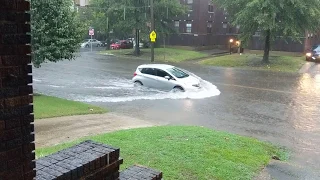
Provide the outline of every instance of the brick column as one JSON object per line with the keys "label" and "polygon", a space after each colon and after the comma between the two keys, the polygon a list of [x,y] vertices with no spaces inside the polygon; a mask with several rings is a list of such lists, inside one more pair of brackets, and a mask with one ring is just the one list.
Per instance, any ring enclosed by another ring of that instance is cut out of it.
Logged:
{"label": "brick column", "polygon": [[17,180],[23,179],[26,180],[33,179],[35,175],[34,133],[34,128],[33,121],[34,121],[32,101],[32,77],[30,73],[32,70],[30,52],[31,54],[30,40],[30,16],[27,12],[30,8],[30,3],[24,0],[0,0],[0,180],[8,180],[12,179]]}

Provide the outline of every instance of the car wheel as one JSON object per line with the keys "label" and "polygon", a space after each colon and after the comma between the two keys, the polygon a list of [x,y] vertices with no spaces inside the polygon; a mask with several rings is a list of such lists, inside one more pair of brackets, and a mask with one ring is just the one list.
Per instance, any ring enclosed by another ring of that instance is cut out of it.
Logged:
{"label": "car wheel", "polygon": [[139,87],[143,86],[142,82],[138,81],[135,81],[134,84],[135,87]]}
{"label": "car wheel", "polygon": [[88,43],[87,45],[85,45],[86,48],[90,48],[89,47]]}
{"label": "car wheel", "polygon": [[178,86],[177,86],[175,87],[174,87],[172,91],[176,93],[177,92],[184,92],[184,89],[182,87]]}
{"label": "car wheel", "polygon": [[100,44],[97,44],[97,47],[100,47]]}

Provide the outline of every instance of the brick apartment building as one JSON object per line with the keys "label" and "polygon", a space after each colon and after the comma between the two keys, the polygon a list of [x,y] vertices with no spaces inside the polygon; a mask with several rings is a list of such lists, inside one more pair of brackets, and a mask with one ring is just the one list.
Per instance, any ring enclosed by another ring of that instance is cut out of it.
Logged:
{"label": "brick apartment building", "polygon": [[[236,38],[240,32],[242,26],[231,26],[229,19],[228,14],[225,10],[218,8],[218,5],[212,4],[212,0],[180,0],[181,4],[187,5],[190,9],[186,15],[175,17],[173,19],[172,27],[176,29],[179,33],[175,34],[171,34],[166,40],[168,45],[176,45],[198,47],[217,47],[224,48],[228,47],[229,38]],[[285,40],[280,38],[275,41],[272,46],[272,50],[284,51],[303,52],[309,49],[313,45],[320,42],[319,34],[306,33],[305,36],[301,36],[301,43],[292,41],[289,39]],[[255,49],[259,50],[264,48],[264,42],[261,38],[260,33],[256,31],[248,45],[248,49]]]}
{"label": "brick apartment building", "polygon": [[240,26],[234,27],[230,26],[229,21],[228,14],[223,10],[219,9],[216,5],[212,4],[212,0],[180,0],[181,4],[187,5],[189,7],[189,11],[184,16],[178,16],[173,18],[173,27],[177,30],[178,34],[171,34],[167,40],[170,45],[178,45],[200,47],[202,46],[227,45],[228,39],[233,38],[239,33]]}

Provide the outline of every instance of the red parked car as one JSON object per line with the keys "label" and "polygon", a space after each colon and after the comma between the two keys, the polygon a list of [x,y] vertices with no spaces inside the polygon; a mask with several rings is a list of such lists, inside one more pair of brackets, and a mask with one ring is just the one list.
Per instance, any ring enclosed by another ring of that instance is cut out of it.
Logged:
{"label": "red parked car", "polygon": [[120,40],[122,41],[119,41],[110,45],[110,49],[128,49],[132,48],[132,43],[129,42],[125,40]]}

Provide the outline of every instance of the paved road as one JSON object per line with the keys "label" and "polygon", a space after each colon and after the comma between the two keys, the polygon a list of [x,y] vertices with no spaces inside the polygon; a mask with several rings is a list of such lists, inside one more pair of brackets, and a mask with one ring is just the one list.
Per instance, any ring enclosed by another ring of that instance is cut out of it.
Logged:
{"label": "paved road", "polygon": [[[206,67],[187,63],[179,66],[198,75],[218,88],[221,94],[215,97],[216,90],[211,87],[205,92],[196,94],[176,95],[155,90],[141,89],[134,88],[130,82],[135,68],[144,62],[136,60],[120,59],[109,56],[98,55],[88,52],[82,52],[76,61],[44,64],[42,68],[34,70],[34,83],[35,91],[70,99],[79,100],[106,107],[117,113],[157,123],[159,122],[177,125],[198,125],[257,138],[287,147],[294,152],[288,163],[273,163],[265,171],[277,179],[320,179],[320,102],[320,74],[307,74],[275,73],[260,71],[238,70],[239,69]],[[194,99],[199,94],[200,99]],[[200,98],[212,95],[210,98]]]}

